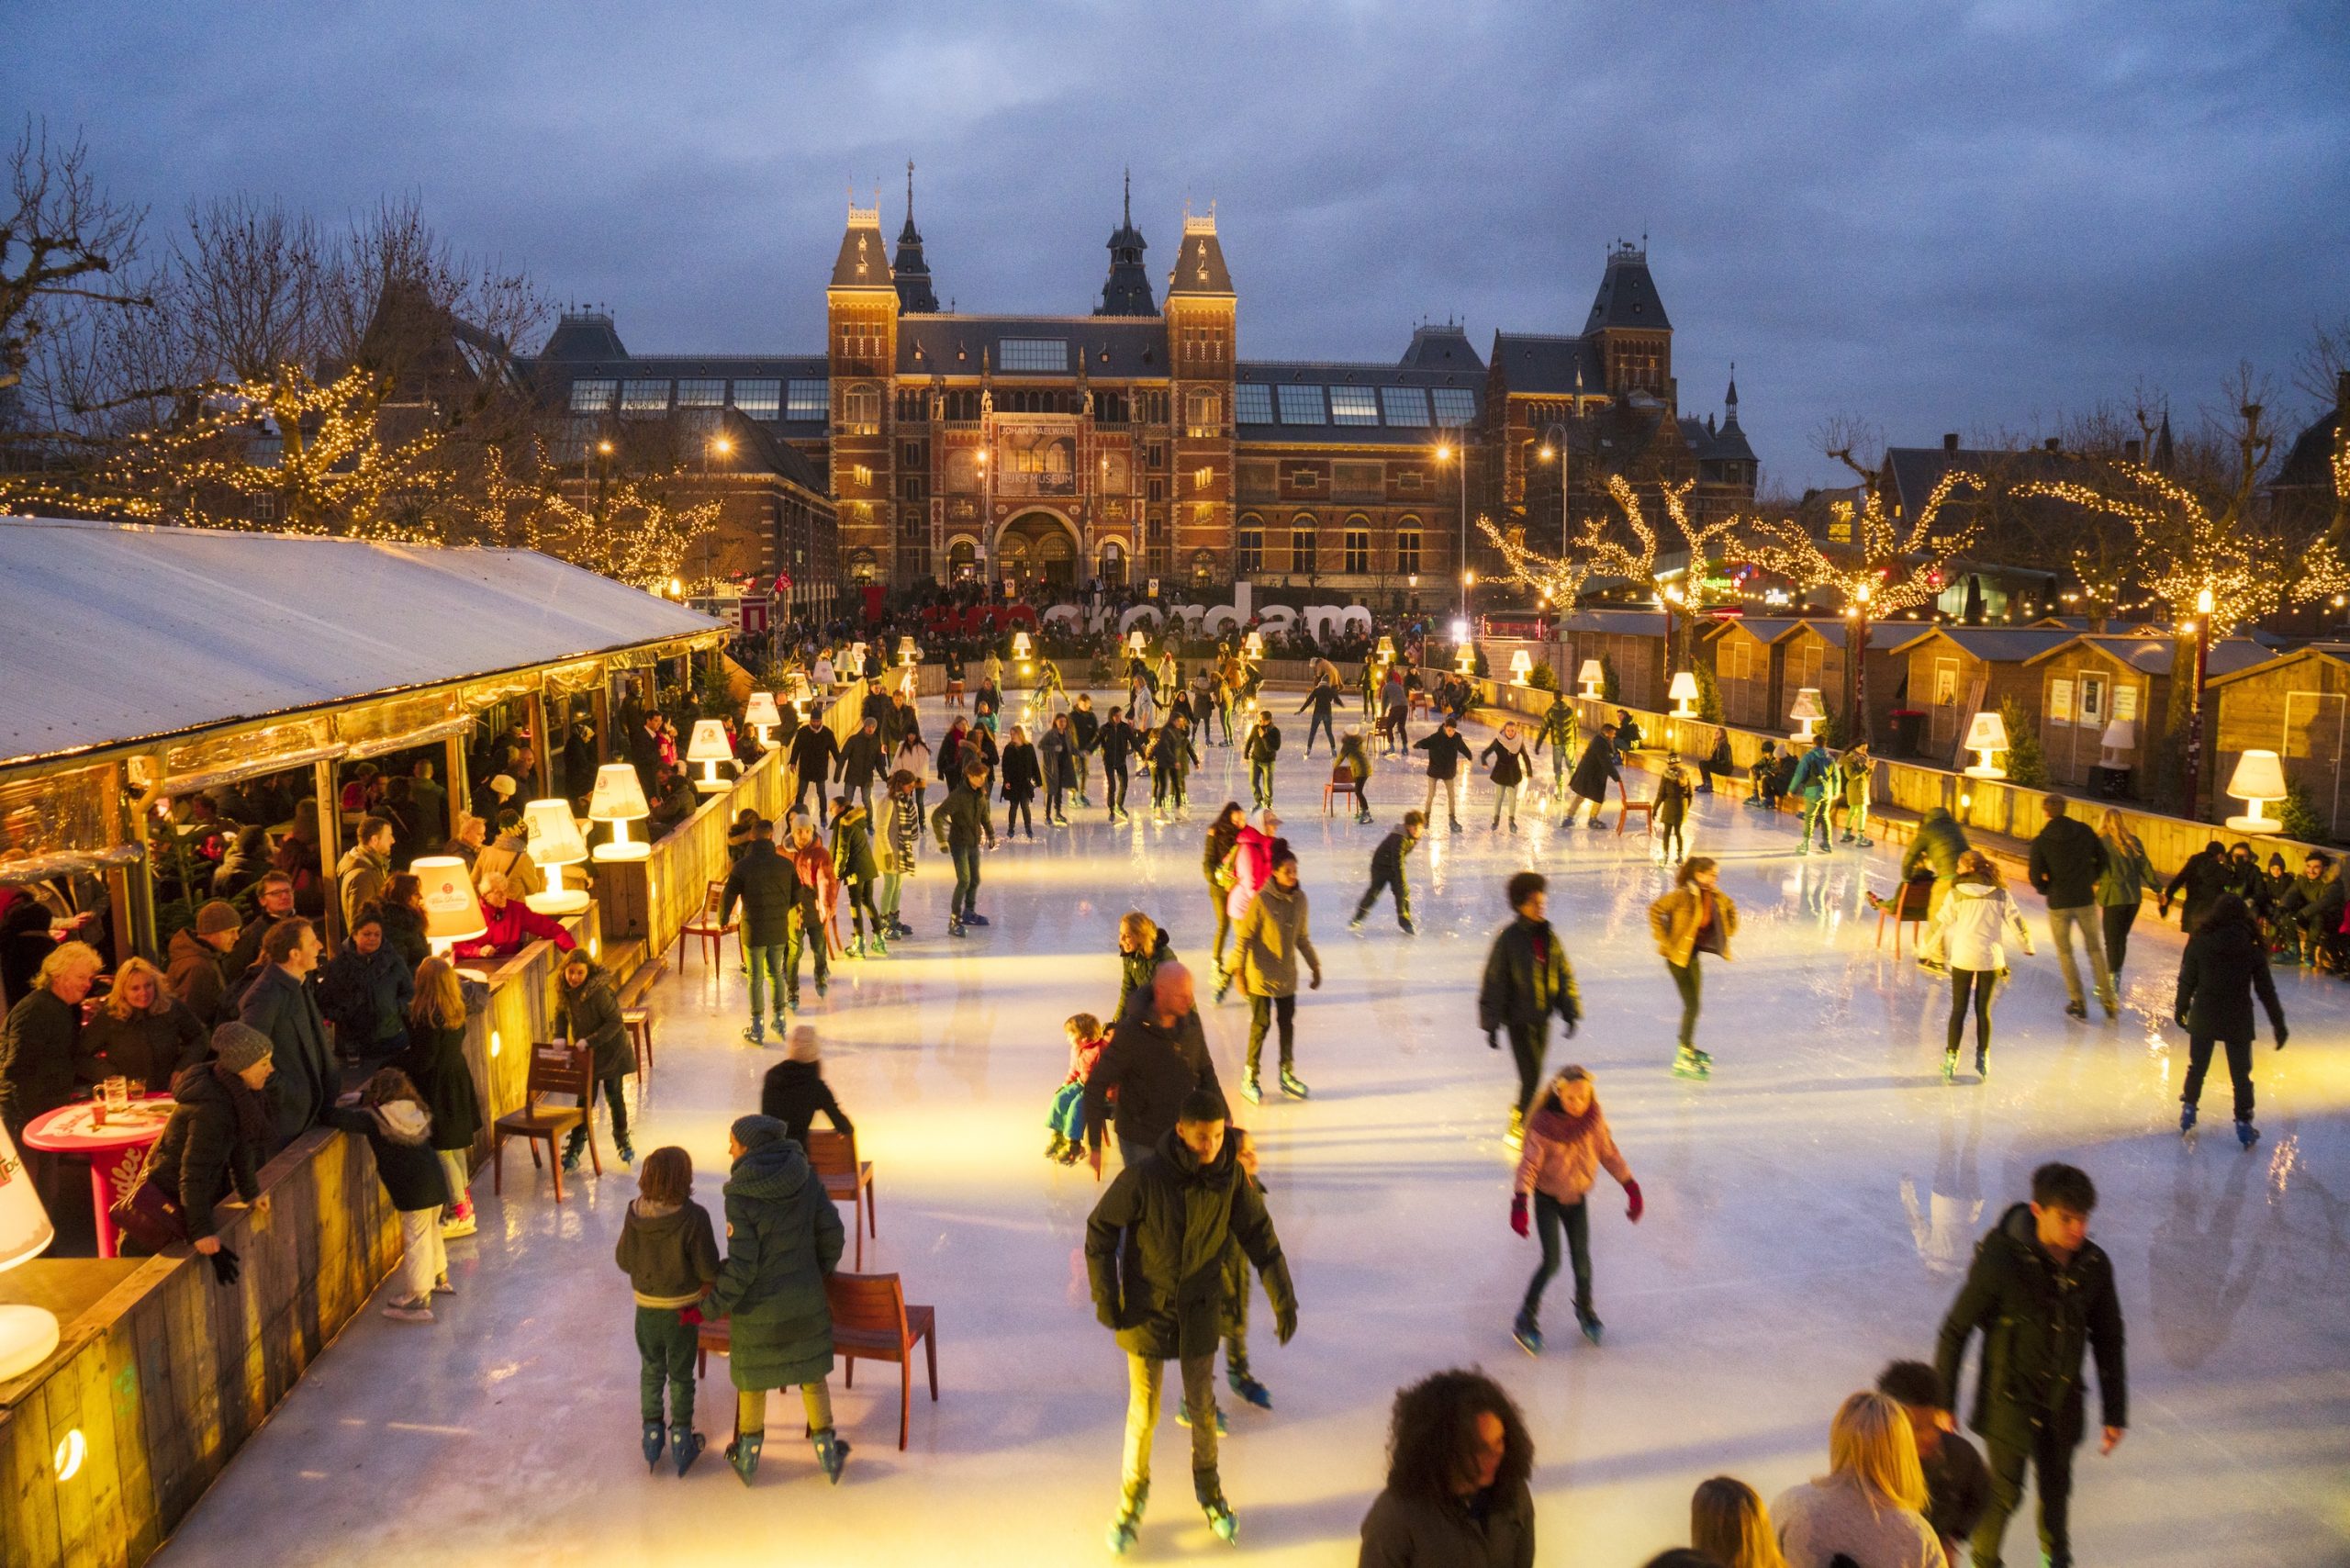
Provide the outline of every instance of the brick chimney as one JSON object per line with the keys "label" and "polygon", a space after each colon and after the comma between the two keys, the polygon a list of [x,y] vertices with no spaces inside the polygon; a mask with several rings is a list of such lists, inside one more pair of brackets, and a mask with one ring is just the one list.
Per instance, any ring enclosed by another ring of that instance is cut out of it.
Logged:
{"label": "brick chimney", "polygon": [[2142,460],[2143,443],[2140,438],[2131,438],[2125,442],[2124,453],[2125,460],[2132,464],[2139,464]]}
{"label": "brick chimney", "polygon": [[2059,438],[2052,436],[2045,439],[2043,442],[2043,450],[2049,453],[2057,453],[2060,449],[2060,442]]}
{"label": "brick chimney", "polygon": [[1948,454],[1954,454],[1958,451],[1960,439],[1958,432],[1945,432],[1942,438],[1942,450]]}

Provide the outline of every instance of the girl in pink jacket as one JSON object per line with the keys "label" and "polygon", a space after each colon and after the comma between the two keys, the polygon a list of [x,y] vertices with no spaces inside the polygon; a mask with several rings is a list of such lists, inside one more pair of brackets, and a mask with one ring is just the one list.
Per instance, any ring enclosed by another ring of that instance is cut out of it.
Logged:
{"label": "girl in pink jacket", "polygon": [[1511,1224],[1521,1238],[1529,1231],[1529,1197],[1542,1248],[1542,1261],[1531,1279],[1513,1329],[1516,1341],[1529,1355],[1540,1355],[1543,1342],[1538,1321],[1541,1294],[1559,1268],[1559,1233],[1564,1226],[1573,1271],[1575,1316],[1585,1338],[1597,1346],[1603,1327],[1593,1308],[1587,1198],[1601,1166],[1622,1185],[1628,1197],[1628,1218],[1637,1225],[1644,1212],[1640,1189],[1616,1145],[1596,1100],[1594,1082],[1585,1068],[1571,1065],[1561,1071],[1541,1096],[1525,1127],[1523,1146],[1515,1181]]}

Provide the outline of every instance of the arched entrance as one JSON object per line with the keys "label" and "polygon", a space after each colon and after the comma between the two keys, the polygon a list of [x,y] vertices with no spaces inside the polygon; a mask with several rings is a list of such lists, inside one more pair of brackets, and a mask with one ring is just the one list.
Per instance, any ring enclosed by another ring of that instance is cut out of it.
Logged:
{"label": "arched entrance", "polygon": [[948,549],[950,581],[959,583],[973,581],[978,577],[977,542],[967,535],[958,535],[950,541]]}
{"label": "arched entrance", "polygon": [[1037,582],[1055,587],[1069,587],[1075,583],[1079,544],[1074,531],[1066,520],[1050,511],[1032,510],[1012,518],[999,534],[996,552],[1002,577],[1014,580],[1023,587]]}

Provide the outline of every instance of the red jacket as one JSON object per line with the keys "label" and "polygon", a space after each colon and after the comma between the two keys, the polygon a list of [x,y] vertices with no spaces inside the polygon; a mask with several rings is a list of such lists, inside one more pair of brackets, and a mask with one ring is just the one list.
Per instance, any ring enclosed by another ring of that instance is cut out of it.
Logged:
{"label": "red jacket", "polygon": [[567,930],[558,922],[530,909],[521,899],[509,899],[503,905],[494,905],[485,899],[482,905],[486,924],[484,936],[454,946],[455,956],[466,958],[511,957],[535,939],[552,942],[560,951],[571,951],[576,944]]}
{"label": "red jacket", "polygon": [[1097,1059],[1108,1042],[1109,1037],[1105,1035],[1090,1040],[1072,1043],[1070,1053],[1070,1067],[1067,1083],[1082,1083],[1088,1079]]}

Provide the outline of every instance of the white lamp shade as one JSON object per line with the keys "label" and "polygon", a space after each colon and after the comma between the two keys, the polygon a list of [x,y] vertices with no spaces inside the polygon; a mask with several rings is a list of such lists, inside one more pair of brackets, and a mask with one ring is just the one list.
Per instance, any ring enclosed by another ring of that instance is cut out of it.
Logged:
{"label": "white lamp shade", "polygon": [[1533,663],[1529,650],[1522,648],[1516,651],[1511,657],[1510,667],[1514,676],[1522,678],[1531,673]]}
{"label": "white lamp shade", "polygon": [[2117,751],[2132,749],[2135,745],[2134,720],[2116,719],[2109,722],[2101,734],[2100,744],[2104,748]]}
{"label": "white lamp shade", "polygon": [[588,814],[593,822],[619,822],[642,820],[649,816],[649,808],[633,766],[625,762],[603,765],[598,772]]}
{"label": "white lamp shade", "polygon": [[2229,795],[2252,801],[2277,801],[2286,798],[2288,790],[2278,753],[2271,750],[2249,749],[2241,754],[2226,791]]}
{"label": "white lamp shade", "polygon": [[763,690],[755,690],[749,698],[744,715],[745,723],[755,728],[778,725],[781,721],[778,708],[774,693]]}
{"label": "white lamp shade", "polygon": [[1980,752],[2004,751],[2009,748],[2009,741],[2001,714],[1991,710],[1975,712],[1964,745],[1965,749]]}
{"label": "white lamp shade", "polygon": [[1808,721],[1817,722],[1826,718],[1826,712],[1820,700],[1818,689],[1804,688],[1799,689],[1789,716],[1799,722]]}
{"label": "white lamp shade", "polygon": [[1392,662],[1395,653],[1392,636],[1382,634],[1377,646],[1378,656],[1382,662]]}
{"label": "white lamp shade", "polygon": [[0,1126],[0,1271],[5,1271],[38,1255],[52,1243],[54,1233],[28,1167],[21,1161],[16,1147],[5,1126]]}
{"label": "white lamp shade", "polygon": [[696,722],[686,756],[687,760],[699,763],[729,761],[733,759],[733,751],[727,739],[723,722],[716,719],[702,719]]}
{"label": "white lamp shade", "polygon": [[1464,643],[1460,647],[1456,660],[1456,667],[1458,672],[1465,676],[1472,674],[1474,668],[1475,655],[1472,644]]}
{"label": "white lamp shade", "polygon": [[1700,696],[1697,681],[1693,671],[1685,669],[1674,673],[1669,689],[1669,698],[1675,701],[1694,701]]}
{"label": "white lamp shade", "polygon": [[1144,633],[1138,629],[1130,630],[1127,639],[1127,647],[1131,654],[1139,655],[1145,652],[1147,642]]}
{"label": "white lamp shade", "polygon": [[535,864],[548,868],[582,863],[588,859],[588,848],[566,800],[546,799],[527,802],[522,814],[531,855]]}
{"label": "white lamp shade", "polygon": [[1032,656],[1033,644],[1029,634],[1024,631],[1014,634],[1012,644],[1012,651],[1015,659],[1024,660]]}
{"label": "white lamp shade", "polygon": [[1589,657],[1582,662],[1578,676],[1578,683],[1595,688],[1603,685],[1605,678],[1601,662],[1595,657]]}
{"label": "white lamp shade", "polygon": [[910,634],[901,635],[897,647],[897,655],[902,664],[911,664],[916,662],[920,655],[920,651],[914,640]]}
{"label": "white lamp shade", "polygon": [[470,868],[456,857],[425,857],[412,862],[409,870],[420,879],[427,941],[464,941],[481,936],[486,932],[486,923],[476,892]]}

